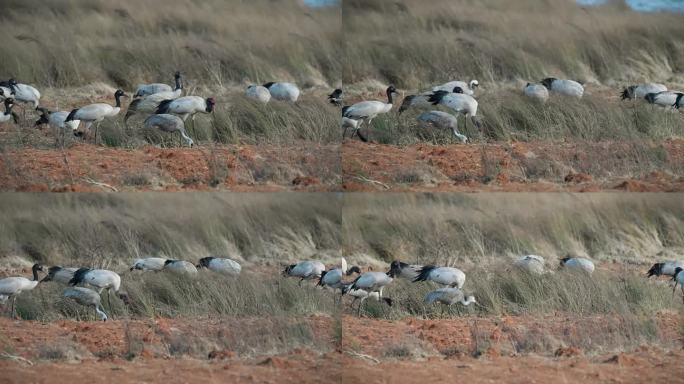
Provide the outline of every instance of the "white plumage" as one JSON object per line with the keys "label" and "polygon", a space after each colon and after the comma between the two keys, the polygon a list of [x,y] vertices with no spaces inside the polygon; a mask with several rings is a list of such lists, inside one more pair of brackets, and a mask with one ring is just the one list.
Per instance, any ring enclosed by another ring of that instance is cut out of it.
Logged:
{"label": "white plumage", "polygon": [[365,272],[355,279],[347,289],[349,290],[360,289],[364,290],[370,293],[375,292],[379,292],[379,297],[383,297],[383,288],[393,281],[393,277],[389,276],[393,273],[377,272]]}
{"label": "white plumage", "polygon": [[481,125],[477,118],[477,114],[478,102],[471,96],[461,93],[444,93],[437,92],[432,95],[429,100],[434,105],[443,105],[451,109],[458,114],[464,114],[466,118],[465,123],[467,129],[467,118],[470,118],[474,125],[480,129]]}
{"label": "white plumage", "polygon": [[[85,125],[85,131],[89,130],[90,126],[95,122],[99,123],[107,117],[115,116],[119,113],[121,106],[120,97],[127,95],[120,89],[114,93],[115,101],[115,106],[105,103],[97,103],[84,106],[71,111],[65,120],[66,123],[77,120],[83,121]],[[97,143],[97,126],[96,124],[95,136],[95,140]]]}
{"label": "white plumage", "polygon": [[543,85],[550,91],[565,95],[570,96],[581,98],[583,96],[584,88],[579,82],[572,80],[561,79],[551,78],[547,78],[539,82]]}
{"label": "white plumage", "polygon": [[525,96],[544,102],[548,99],[549,95],[548,89],[544,85],[537,83],[527,83],[523,91]]}
{"label": "white plumage", "polygon": [[354,273],[360,273],[360,269],[355,266],[347,270],[347,263],[345,258],[341,258],[341,264],[340,268],[336,268],[326,271],[322,271],[321,276],[319,280],[318,285],[330,287],[334,289],[340,289],[344,288],[345,284],[343,280],[343,276],[348,276]]}
{"label": "white plumage", "polygon": [[240,274],[242,269],[241,265],[237,262],[231,259],[226,258],[210,257],[205,257],[200,259],[197,268],[206,268],[216,272],[235,276]]}
{"label": "white plumage", "polygon": [[449,267],[439,267],[432,265],[428,265],[420,269],[417,277],[413,280],[414,282],[425,281],[432,281],[439,284],[453,287],[462,288],[466,280],[466,276],[464,272],[457,268]]}
{"label": "white plumage", "polygon": [[543,274],[544,270],[544,261],[543,257],[535,255],[526,255],[520,257],[514,261],[513,265],[517,268],[521,269],[534,274]]}
{"label": "white plumage", "polygon": [[[135,98],[148,96],[157,93],[166,92],[174,92],[174,89],[170,85],[162,83],[153,83],[149,84],[139,84],[133,97]],[[181,73],[177,71],[174,75],[176,90],[182,89],[182,77]]]}
{"label": "white plumage", "polygon": [[309,260],[305,261],[302,261],[295,264],[288,265],[283,272],[284,275],[294,277],[298,277],[301,279],[299,283],[301,284],[302,281],[309,279],[318,279],[325,270],[325,266],[322,262],[315,260]]}
{"label": "white plumage", "polygon": [[166,260],[165,262],[164,269],[175,273],[182,274],[194,275],[198,273],[197,268],[191,263],[187,261],[181,260]]}
{"label": "white plumage", "polygon": [[170,114],[156,114],[148,117],[144,122],[144,126],[149,129],[158,129],[164,132],[172,133],[174,132],[178,132],[181,138],[185,140],[189,147],[193,147],[194,141],[186,134],[184,121],[178,116]]}
{"label": "white plumage", "polygon": [[452,114],[440,111],[430,111],[420,114],[416,120],[427,123],[437,128],[442,129],[450,129],[459,140],[463,143],[468,143],[468,138],[464,135],[459,133],[457,127],[458,129],[458,121],[456,117]]}
{"label": "white plumage", "polygon": [[423,108],[429,108],[433,106],[433,104],[430,100],[434,98],[436,94],[463,93],[462,88],[456,87],[452,90],[447,91],[445,90],[429,91],[418,94],[413,95],[409,95],[404,98],[399,108],[398,113],[400,114],[406,110],[412,107]]}
{"label": "white plumage", "polygon": [[136,259],[130,269],[131,271],[135,270],[150,271],[160,271],[164,269],[165,264],[167,260],[166,258],[152,257],[146,257],[148,258]]}
{"label": "white plumage", "polygon": [[368,126],[370,125],[373,118],[380,114],[387,113],[392,109],[393,103],[393,95],[396,94],[396,90],[394,86],[390,85],[386,90],[386,94],[388,99],[387,103],[381,101],[373,100],[359,102],[347,107],[343,108],[343,126],[345,123],[344,118],[356,121],[355,133],[357,133],[364,120]]}
{"label": "white plumage", "polygon": [[271,82],[263,84],[263,85],[269,92],[274,99],[283,101],[296,102],[300,94],[300,91],[296,85],[292,83],[286,82]]}
{"label": "white plumage", "polygon": [[663,107],[675,107],[677,102],[678,97],[682,94],[681,92],[663,91],[664,92],[653,93],[649,93],[644,96],[644,98],[648,103],[656,105]]}
{"label": "white plumage", "polygon": [[48,269],[48,275],[40,281],[41,283],[46,282],[53,281],[61,284],[68,285],[74,276],[74,274],[77,270],[77,268],[65,267],[57,266],[53,266]]}
{"label": "white plumage", "polygon": [[442,304],[448,306],[458,303],[460,303],[465,306],[467,306],[473,303],[477,303],[474,296],[468,296],[466,300],[464,292],[458,288],[448,287],[439,288],[430,292],[425,296],[424,301],[425,303],[430,304],[434,302],[437,302]]}
{"label": "white plumage", "polygon": [[567,268],[578,270],[582,270],[590,274],[595,270],[595,264],[590,260],[585,258],[575,257],[566,257],[561,260],[560,265]]}
{"label": "white plumage", "polygon": [[90,289],[83,287],[67,287],[63,292],[63,296],[66,298],[71,299],[81,305],[94,307],[94,308],[102,321],[106,321],[108,317],[107,316],[104,310],[101,306],[101,299],[100,295],[96,292]]}
{"label": "white plumage", "polygon": [[656,263],[651,267],[647,273],[647,277],[665,275],[670,276],[674,276],[676,267],[684,268],[684,260],[671,260],[667,261]]}
{"label": "white plumage", "polygon": [[11,90],[13,91],[12,97],[17,101],[25,103],[32,103],[34,109],[38,107],[40,101],[41,95],[39,91],[34,87],[26,84],[18,83],[12,78],[9,82]]}
{"label": "white plumage", "polygon": [[246,88],[245,95],[249,98],[264,103],[268,103],[271,98],[271,94],[267,88],[263,86],[259,85],[251,85]]}
{"label": "white plumage", "polygon": [[11,314],[14,318],[16,297],[22,292],[34,289],[39,284],[38,272],[43,270],[42,266],[38,264],[32,265],[33,280],[30,280],[24,277],[9,277],[0,279],[0,294],[3,298],[2,301],[4,302],[10,298],[12,299]]}
{"label": "white plumage", "polygon": [[41,112],[40,120],[36,121],[36,126],[43,124],[48,124],[59,130],[63,132],[66,131],[71,132],[76,131],[81,120],[73,120],[66,123],[66,119],[70,112],[64,111],[50,111],[46,108],[38,108]]}
{"label": "white plumage", "polygon": [[647,84],[633,85],[629,86],[624,89],[621,95],[622,100],[633,99],[631,100],[644,98],[647,94],[652,93],[658,93],[663,92],[668,90],[666,86],[662,84],[652,83],[645,83]]}
{"label": "white plumage", "polygon": [[173,114],[178,115],[185,121],[188,116],[192,116],[193,120],[196,113],[212,113],[215,103],[214,98],[204,98],[197,96],[185,96],[172,100],[164,100],[159,104],[155,113],[158,114]]}
{"label": "white plumage", "polygon": [[452,92],[454,88],[459,87],[464,94],[472,96],[474,93],[475,89],[479,86],[479,82],[476,80],[472,80],[468,83],[461,81],[452,81],[433,87],[431,91],[443,91]]}
{"label": "white plumage", "polygon": [[5,111],[1,114],[0,115],[0,123],[4,123],[9,122],[12,118],[18,125],[18,120],[15,113],[11,112],[14,105],[13,100],[12,98],[8,98],[4,100]]}
{"label": "white plumage", "polygon": [[115,293],[119,291],[121,283],[121,277],[115,272],[108,270],[100,269],[80,268],[75,272],[73,277],[69,282],[70,285],[75,286],[78,284],[87,284],[97,288],[100,294],[102,290],[107,289],[109,293],[112,289]]}

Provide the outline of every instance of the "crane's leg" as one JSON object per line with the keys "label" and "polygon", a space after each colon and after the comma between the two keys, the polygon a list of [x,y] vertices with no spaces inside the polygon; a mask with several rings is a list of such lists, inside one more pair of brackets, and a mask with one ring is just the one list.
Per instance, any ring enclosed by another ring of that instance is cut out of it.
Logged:
{"label": "crane's leg", "polygon": [[15,311],[16,307],[16,295],[14,295],[12,299],[11,312],[11,318],[14,319],[16,318],[16,315]]}

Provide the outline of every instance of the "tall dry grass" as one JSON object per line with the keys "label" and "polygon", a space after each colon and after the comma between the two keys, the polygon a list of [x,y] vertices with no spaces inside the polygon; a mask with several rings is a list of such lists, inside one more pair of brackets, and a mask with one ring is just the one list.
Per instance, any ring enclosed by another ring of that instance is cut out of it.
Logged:
{"label": "tall dry grass", "polygon": [[170,194],[158,193],[132,194],[3,194],[1,205],[3,213],[0,226],[0,262],[10,265],[24,259],[49,265],[82,265],[125,270],[135,258],[157,255],[173,258],[195,261],[210,254],[223,255],[250,263],[271,263],[277,266],[288,261],[311,257],[329,257],[339,250],[340,200],[335,194],[240,194],[188,193]]}
{"label": "tall dry grass", "polygon": [[297,0],[211,1],[198,2],[154,0],[150,1],[58,0],[48,2],[9,0],[4,2],[0,19],[7,32],[0,50],[0,73],[4,76],[13,76],[22,81],[50,87],[81,86],[91,82],[109,82],[119,87],[130,88],[141,82],[160,81],[171,84],[173,71],[182,70],[189,86],[200,84],[218,86],[250,82],[259,83],[275,79],[295,81],[303,87],[338,83],[341,70],[339,59],[341,20],[339,7],[307,8]]}
{"label": "tall dry grass", "polygon": [[684,248],[684,207],[678,194],[567,194],[545,193],[521,194],[511,193],[469,194],[345,194],[343,203],[342,236],[346,253],[358,256],[358,260],[373,260],[385,263],[396,259],[423,264],[474,266],[500,263],[509,264],[513,257],[531,253],[544,256],[549,266],[556,266],[559,259],[569,253],[588,256],[600,263],[618,262],[645,265],[656,259],[678,257]]}
{"label": "tall dry grass", "polygon": [[485,1],[451,0],[420,1],[348,0],[343,2],[344,48],[343,82],[350,85],[370,78],[414,89],[452,79],[468,80],[474,78],[488,82],[522,79],[530,81],[552,76],[606,83],[648,81],[675,81],[681,84],[684,65],[683,28],[679,14],[633,12],[615,3],[600,7],[581,7],[572,1],[558,0]]}

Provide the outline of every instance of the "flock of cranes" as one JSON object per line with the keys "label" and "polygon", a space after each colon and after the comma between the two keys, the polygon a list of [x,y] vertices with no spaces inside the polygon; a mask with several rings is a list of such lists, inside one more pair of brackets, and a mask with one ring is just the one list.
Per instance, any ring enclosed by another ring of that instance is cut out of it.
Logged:
{"label": "flock of cranes", "polygon": [[[124,116],[124,126],[136,114],[148,115],[143,124],[146,128],[179,134],[179,142],[183,141],[190,147],[195,143],[184,127],[189,116],[193,122],[197,113],[213,113],[217,101],[212,97],[184,95],[183,75],[177,71],[174,75],[174,86],[161,83],[142,84],[138,86]],[[421,93],[408,95],[403,98],[398,110],[399,114],[411,109],[424,110],[415,118],[419,123],[450,131],[463,143],[467,143],[469,139],[459,131],[458,116],[464,115],[466,128],[469,119],[477,128],[481,128],[476,92],[479,87],[477,79],[469,81],[451,81],[435,86]],[[30,85],[19,83],[14,79],[0,82],[0,100],[4,100],[5,111],[0,114],[0,123],[19,120],[17,115],[12,109],[15,102],[28,104],[41,113],[35,125],[50,124],[64,136],[65,132],[71,132],[81,137],[95,124],[94,139],[97,144],[97,126],[105,119],[117,116],[122,108],[121,97],[128,97],[124,91],[118,89],[114,94],[115,104],[98,103],[81,106],[70,111],[52,111],[40,105],[40,92]],[[335,89],[328,97],[329,102],[342,108],[341,127],[345,138],[349,128],[353,131],[351,137],[358,135],[361,140],[368,141],[359,129],[364,125],[369,126],[375,117],[390,112],[395,104],[398,92],[391,84],[385,91],[387,100],[367,100],[344,106],[342,89]],[[669,90],[664,84],[649,83],[625,87],[621,94],[623,100],[641,99],[658,106],[679,108],[684,105],[684,93]],[[584,86],[579,82],[567,79],[546,78],[536,83],[527,83],[523,90],[525,96],[545,103],[551,94],[580,98],[584,95]],[[249,85],[245,91],[245,97],[267,105],[272,99],[296,104],[301,92],[295,84],[287,82],[269,82],[262,85]],[[448,112],[433,109],[440,106],[444,107]],[[84,131],[77,130],[82,121],[84,126]]]}
{"label": "flock of cranes", "polygon": [[[465,306],[478,303],[474,296],[465,294],[466,273],[456,267],[409,264],[396,260],[391,263],[388,272],[363,271],[357,266],[348,267],[346,260],[342,257],[340,265],[329,269],[321,261],[307,260],[286,266],[282,272],[283,276],[299,278],[299,285],[308,280],[315,281],[317,285],[340,293],[340,299],[346,295],[354,298],[350,305],[353,311],[355,302],[360,300],[356,312],[360,316],[363,303],[370,298],[393,306],[393,300],[384,294],[384,290],[396,279],[405,279],[415,283],[428,282],[442,286],[427,293],[424,299],[425,304],[439,303],[446,307],[459,303]],[[108,305],[111,309],[110,297],[112,292],[128,306],[130,298],[121,288],[122,277],[116,272],[104,269],[51,267],[47,270],[47,275],[41,280],[38,272],[45,272],[41,264],[34,264],[32,268],[33,278],[15,277],[0,278],[0,304],[11,300],[11,315],[15,316],[15,303],[17,295],[36,288],[39,284],[51,281],[68,286],[63,292],[63,297],[74,300],[81,305],[93,307],[102,321],[109,317],[101,303],[101,293],[106,289]],[[153,257],[135,260],[129,271],[167,271],[193,277],[198,276],[199,270],[206,269],[228,276],[238,276],[242,271],[241,265],[234,260],[210,256],[201,258],[196,265],[187,261]],[[671,276],[674,283],[673,296],[678,283],[681,287],[684,299],[684,261],[667,261],[653,264],[646,276]],[[543,257],[535,255],[525,255],[513,261],[512,267],[521,269],[533,275],[540,275],[546,272]],[[587,258],[567,256],[560,261],[561,268],[579,271],[591,275],[595,269],[594,263]]]}

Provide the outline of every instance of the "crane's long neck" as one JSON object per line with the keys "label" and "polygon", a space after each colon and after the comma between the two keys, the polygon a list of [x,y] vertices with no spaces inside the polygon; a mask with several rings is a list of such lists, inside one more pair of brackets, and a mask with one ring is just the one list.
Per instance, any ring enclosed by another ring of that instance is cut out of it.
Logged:
{"label": "crane's long neck", "polygon": [[5,105],[5,115],[10,115],[11,113],[12,107],[13,109],[13,104],[9,103],[8,103],[6,104]]}
{"label": "crane's long neck", "polygon": [[39,281],[38,270],[37,268],[33,268],[32,270],[33,274],[33,281],[37,282]]}
{"label": "crane's long neck", "polygon": [[182,82],[182,78],[179,76],[175,78],[175,90],[182,90],[183,86]]}
{"label": "crane's long neck", "polygon": [[387,90],[387,94],[388,102],[387,104],[392,105],[393,103],[393,93],[389,90]]}
{"label": "crane's long neck", "polygon": [[118,108],[122,107],[121,106],[120,100],[120,96],[119,94],[115,94],[115,98],[116,104],[114,105]]}

